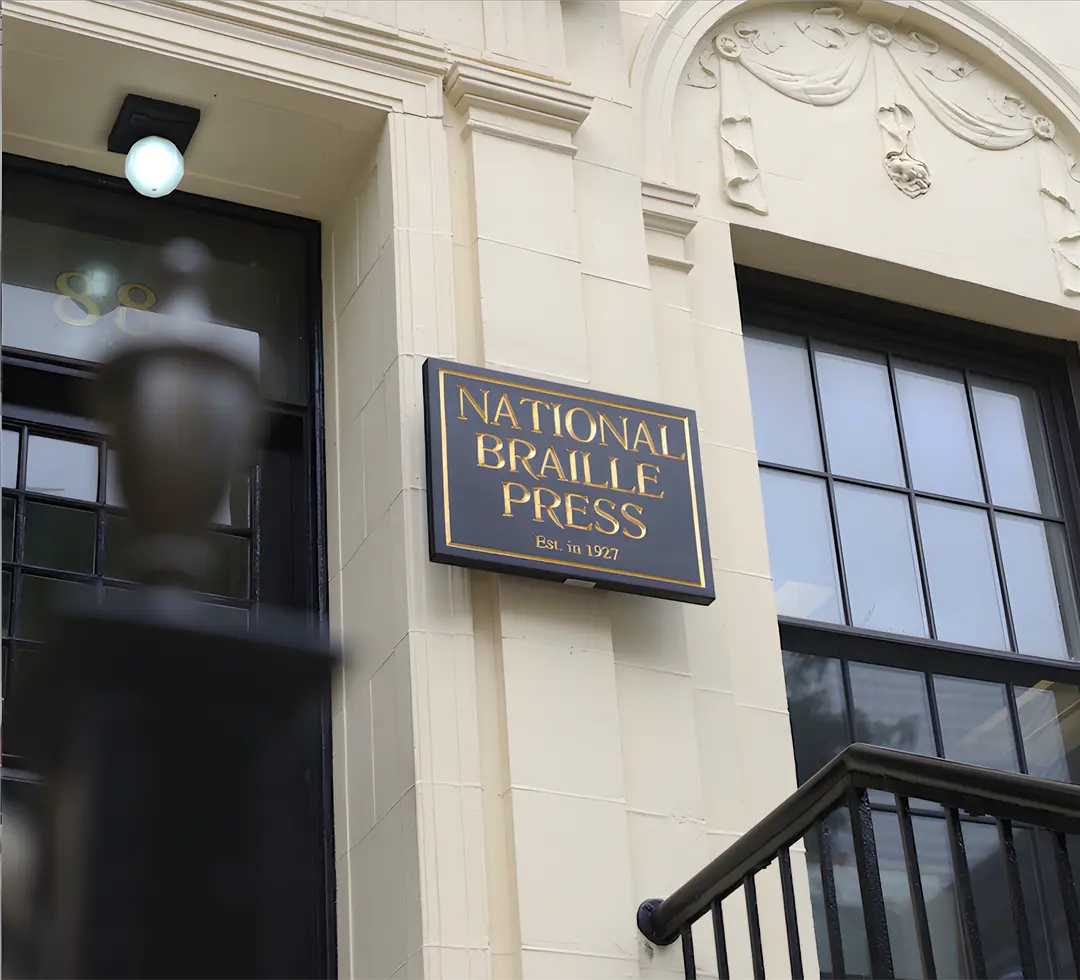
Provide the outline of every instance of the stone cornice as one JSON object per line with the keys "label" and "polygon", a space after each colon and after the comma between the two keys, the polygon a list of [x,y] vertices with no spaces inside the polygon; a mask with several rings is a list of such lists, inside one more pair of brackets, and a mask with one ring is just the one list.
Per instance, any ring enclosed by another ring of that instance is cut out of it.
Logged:
{"label": "stone cornice", "polygon": [[337,12],[330,15],[301,5],[211,0],[3,0],[3,17],[66,30],[74,33],[243,74],[385,110],[441,117],[443,110],[442,79],[450,64],[445,45]]}
{"label": "stone cornice", "polygon": [[478,107],[535,122],[542,122],[567,132],[574,132],[589,114],[594,99],[567,87],[543,78],[510,71],[467,59],[454,61],[445,81],[445,90],[450,103],[463,113]]}
{"label": "stone cornice", "polygon": [[698,222],[694,214],[700,196],[696,193],[680,189],[666,184],[642,180],[642,206],[645,228],[650,231],[657,231],[685,238]]}
{"label": "stone cornice", "polygon": [[375,61],[406,67],[425,74],[443,76],[450,66],[446,46],[419,35],[402,32],[363,17],[332,9],[307,9],[297,4],[273,4],[251,0],[157,0],[155,6],[181,11],[192,11],[218,21],[256,28],[269,35],[299,39],[314,45],[368,57]]}

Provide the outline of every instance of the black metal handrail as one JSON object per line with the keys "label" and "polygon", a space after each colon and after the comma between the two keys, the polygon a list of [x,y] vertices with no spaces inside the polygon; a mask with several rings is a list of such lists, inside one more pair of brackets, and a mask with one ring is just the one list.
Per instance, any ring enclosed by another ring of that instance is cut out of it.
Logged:
{"label": "black metal handrail", "polygon": [[[1013,822],[1050,830],[1067,928],[1075,964],[1080,968],[1080,911],[1065,835],[1080,832],[1080,786],[1025,775],[978,767],[860,743],[850,745],[731,846],[667,898],[645,900],[638,909],[637,922],[641,934],[656,945],[668,945],[682,938],[685,977],[697,976],[691,926],[711,909],[719,977],[730,977],[721,902],[742,885],[746,900],[754,978],[766,976],[754,875],[778,861],[792,978],[804,977],[789,848],[842,805],[849,809],[872,976],[892,979],[894,972],[868,792],[876,790],[894,794],[924,976],[936,977],[908,799],[930,801],[944,807],[954,873],[961,904],[962,938],[969,967],[977,978],[986,974],[959,813],[994,818],[998,827],[1023,976],[1035,978],[1036,969],[1013,838]],[[845,976],[840,938],[830,929],[829,943],[834,976]]]}

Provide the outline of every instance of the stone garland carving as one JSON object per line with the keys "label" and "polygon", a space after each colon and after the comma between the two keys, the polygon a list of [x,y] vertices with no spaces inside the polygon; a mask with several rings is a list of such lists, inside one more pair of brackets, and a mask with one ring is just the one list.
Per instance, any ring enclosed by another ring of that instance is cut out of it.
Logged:
{"label": "stone garland carving", "polygon": [[[1061,288],[1067,296],[1080,296],[1080,187],[1080,165],[1061,141],[1050,118],[1032,111],[1020,98],[994,84],[981,70],[920,32],[896,34],[880,24],[859,22],[839,7],[820,7],[793,19],[798,33],[785,40],[782,33],[741,20],[721,29],[688,77],[690,85],[719,89],[721,153],[725,191],[731,203],[766,216],[768,209],[754,141],[752,116],[741,85],[744,72],[788,97],[813,106],[829,106],[845,101],[859,88],[872,61],[876,98],[876,116],[883,143],[882,163],[885,174],[901,192],[914,199],[931,189],[931,169],[915,147],[913,103],[917,102],[955,136],[986,150],[1008,150],[1036,140],[1038,146],[1039,188]],[[782,65],[782,48],[800,45],[803,38],[830,55],[805,68]],[[901,78],[915,101],[910,105],[901,94]]]}

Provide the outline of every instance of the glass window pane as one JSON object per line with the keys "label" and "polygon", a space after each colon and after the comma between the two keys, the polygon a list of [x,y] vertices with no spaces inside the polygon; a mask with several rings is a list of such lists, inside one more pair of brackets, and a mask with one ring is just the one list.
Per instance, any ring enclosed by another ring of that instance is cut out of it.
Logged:
{"label": "glass window pane", "polygon": [[997,514],[996,522],[1010,604],[1019,652],[1035,656],[1067,659],[1069,654],[1063,620],[1069,624],[1071,634],[1075,636],[1077,614],[1065,551],[1064,533],[1062,527],[1035,520]]}
{"label": "glass window pane", "polygon": [[218,509],[211,519],[215,523],[240,529],[249,528],[249,478],[246,473],[232,480]]}
{"label": "glass window pane", "polygon": [[149,220],[145,201],[73,184],[44,175],[13,173],[7,181],[3,220],[4,239],[2,331],[4,345],[77,360],[102,361],[132,334],[156,336],[176,326],[176,318],[182,318],[184,332],[243,361],[259,372],[269,398],[305,401],[305,360],[301,339],[304,328],[305,243],[300,233],[223,215],[201,214],[170,198],[156,202]]}
{"label": "glass window pane", "polygon": [[904,495],[858,487],[835,484],[835,495],[842,550],[853,626],[917,636],[927,636],[927,627],[908,497]]}
{"label": "glass window pane", "polygon": [[108,450],[106,462],[106,505],[121,508],[126,507],[121,487],[119,475],[119,461],[115,450]]}
{"label": "glass window pane", "polygon": [[1004,859],[1001,853],[997,827],[965,820],[961,824],[978,926],[989,975],[1004,977],[1022,977],[1009,905]]}
{"label": "glass window pane", "polygon": [[[822,824],[827,835],[831,856],[836,905],[835,912],[839,927],[846,974],[850,977],[871,977],[860,886],[850,822],[847,812],[842,808],[829,813]],[[826,909],[820,871],[821,855],[814,833],[806,837],[815,927],[825,939],[825,957],[821,960],[822,977],[831,976],[831,959],[828,953]]]}
{"label": "glass window pane", "polygon": [[1018,772],[1017,753],[1004,685],[990,682],[952,677],[934,676],[936,700],[946,758],[973,765]]}
{"label": "glass window pane", "polygon": [[219,595],[245,599],[249,598],[249,544],[247,539],[225,534],[210,534],[210,541],[213,553],[213,565],[204,591]]}
{"label": "glass window pane", "polygon": [[[219,507],[210,520],[214,523],[239,528],[249,528],[250,494],[248,474],[243,474],[231,482]],[[106,471],[106,504],[113,507],[126,508],[119,477],[119,462],[114,450],[109,450],[107,454]]]}
{"label": "glass window pane", "polygon": [[1051,473],[1048,449],[1036,390],[1030,386],[996,379],[979,378],[972,381],[972,391],[984,460],[992,499],[996,505],[1052,514],[1057,514],[1056,493]]}
{"label": "glass window pane", "polygon": [[1007,634],[987,513],[978,509],[920,499],[917,508],[938,639],[963,644],[998,649],[1007,649]]}
{"label": "glass window pane", "polygon": [[820,470],[822,465],[817,417],[810,374],[808,350],[802,338],[764,331],[754,331],[745,335],[744,342],[750,388],[757,453],[761,460]]}
{"label": "glass window pane", "polygon": [[12,574],[6,570],[2,574],[2,601],[3,605],[2,614],[2,627],[4,637],[9,635],[11,592]]}
{"label": "glass window pane", "polygon": [[1048,681],[1044,681],[1031,688],[1017,687],[1015,693],[1028,770],[1031,775],[1068,782],[1080,783],[1080,687]]}
{"label": "glass window pane", "polygon": [[248,609],[214,603],[206,602],[201,605],[205,611],[208,622],[213,625],[224,627],[235,627],[246,628],[248,624]]}
{"label": "glass window pane", "polygon": [[783,656],[790,721],[799,783],[803,783],[851,743],[850,739],[840,660],[791,652],[785,652]]}
{"label": "glass window pane", "polygon": [[928,695],[924,675],[918,672],[851,662],[849,669],[854,713],[855,740],[930,756],[936,756]]}
{"label": "glass window pane", "polygon": [[48,631],[55,618],[56,610],[88,593],[94,587],[89,583],[73,582],[33,575],[23,574],[16,626],[16,634],[23,639],[42,640],[48,639]]}
{"label": "glass window pane", "polygon": [[129,579],[133,576],[128,555],[132,533],[130,519],[109,513],[106,518],[103,564],[103,574],[108,578]]}
{"label": "glass window pane", "polygon": [[900,486],[905,486],[893,401],[887,367],[882,356],[852,351],[818,350],[814,353],[831,473]]}
{"label": "glass window pane", "polygon": [[913,485],[916,489],[964,499],[980,500],[984,498],[965,386],[960,373],[921,365],[908,365],[895,371],[898,396]]}
{"label": "glass window pane", "polygon": [[93,573],[97,525],[97,518],[94,512],[27,501],[26,506],[24,560],[27,564],[69,571]]}
{"label": "glass window pane", "polygon": [[0,481],[5,488],[14,488],[17,484],[20,438],[19,432],[15,430],[3,429],[0,441]]}
{"label": "glass window pane", "polygon": [[3,502],[3,536],[2,557],[4,561],[13,561],[13,546],[15,515],[15,500],[4,497]]}
{"label": "glass window pane", "polygon": [[[944,820],[915,816],[912,823],[934,958],[938,977],[965,977],[954,893],[954,882]],[[900,978],[923,977],[923,973],[898,818],[895,813],[876,812],[872,818],[895,977]],[[997,977],[1010,975],[992,972]],[[869,972],[854,975],[870,976]]]}
{"label": "glass window pane", "polygon": [[93,445],[73,442],[30,434],[27,457],[26,490],[37,493],[47,494],[85,501],[95,501],[97,497],[98,473],[98,448]]}
{"label": "glass window pane", "polygon": [[825,482],[820,479],[766,469],[760,472],[764,502],[770,560],[778,614],[838,623],[843,621],[833,538]]}

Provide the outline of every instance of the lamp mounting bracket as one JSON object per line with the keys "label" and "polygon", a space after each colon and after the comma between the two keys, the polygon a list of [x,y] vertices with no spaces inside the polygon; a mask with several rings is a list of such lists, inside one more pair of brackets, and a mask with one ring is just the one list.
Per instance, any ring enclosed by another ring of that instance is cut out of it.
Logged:
{"label": "lamp mounting bracket", "polygon": [[135,142],[149,136],[159,136],[172,142],[183,155],[200,121],[201,113],[200,109],[129,93],[125,98],[114,123],[108,139],[107,147],[110,152],[126,154]]}

